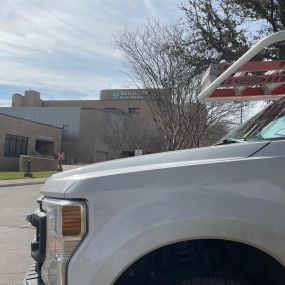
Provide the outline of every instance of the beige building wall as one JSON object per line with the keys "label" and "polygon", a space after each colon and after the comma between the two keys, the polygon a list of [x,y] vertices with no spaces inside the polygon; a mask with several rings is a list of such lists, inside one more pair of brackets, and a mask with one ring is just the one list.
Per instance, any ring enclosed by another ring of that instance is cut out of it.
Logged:
{"label": "beige building wall", "polygon": [[28,161],[31,161],[31,166],[30,170],[31,172],[40,171],[57,171],[58,169],[58,160],[54,158],[51,158],[43,156],[35,156],[21,155],[20,157],[19,170],[23,172],[25,172],[27,171],[27,167]]}
{"label": "beige building wall", "polygon": [[[26,91],[24,96],[17,94],[13,94],[12,105],[14,107],[76,107],[96,109],[119,109],[129,114],[129,109],[139,109],[139,113],[141,116],[148,117],[150,116],[150,111],[148,106],[146,102],[143,98],[143,94],[144,90],[132,89],[109,89],[107,90],[102,90],[100,93],[100,100],[51,100],[45,101],[40,99],[40,93],[32,90]],[[116,94],[121,94],[117,96]]]}
{"label": "beige building wall", "polygon": [[36,91],[32,90],[27,90],[29,91],[25,91],[25,95],[23,96],[19,94],[14,94],[12,98],[12,107],[42,107],[43,103],[43,102],[40,97],[40,93]]}
{"label": "beige building wall", "polygon": [[54,143],[54,152],[55,154],[59,152],[61,148],[62,129],[26,120],[21,119],[14,117],[6,115],[0,114],[0,169],[19,169],[19,157],[12,157],[4,155],[5,140],[6,134],[28,137],[28,143],[27,154],[35,154],[36,146],[36,141],[47,141],[52,140]]}
{"label": "beige building wall", "polygon": [[13,107],[80,107],[80,120],[79,135],[71,139],[63,139],[62,144],[62,151],[64,151],[67,159],[66,163],[88,163],[104,161],[110,159],[108,146],[102,142],[102,132],[104,132],[104,125],[102,125],[102,110],[108,110],[111,116],[114,111],[119,110],[123,112],[127,115],[134,115],[139,116],[143,121],[152,120],[151,112],[143,96],[145,90],[131,89],[109,89],[100,91],[100,100],[51,100],[45,101],[40,99],[40,94],[35,91],[29,91],[25,92],[24,96],[17,94],[13,94]]}
{"label": "beige building wall", "polygon": [[80,122],[80,132],[79,136],[76,140],[68,141],[63,141],[62,149],[65,153],[67,158],[70,160],[69,163],[90,163],[104,161],[108,159],[108,146],[101,141],[101,132],[104,131],[104,126],[102,126],[102,120],[100,119],[101,111],[97,109],[81,109]]}
{"label": "beige building wall", "polygon": [[140,115],[145,116],[145,117],[150,116],[150,112],[149,108],[147,104],[144,100],[67,100],[65,101],[58,100],[54,101],[44,101],[43,104],[44,107],[76,107],[96,109],[119,109],[127,113],[129,113],[129,109],[135,109],[133,108],[139,109],[139,111]]}

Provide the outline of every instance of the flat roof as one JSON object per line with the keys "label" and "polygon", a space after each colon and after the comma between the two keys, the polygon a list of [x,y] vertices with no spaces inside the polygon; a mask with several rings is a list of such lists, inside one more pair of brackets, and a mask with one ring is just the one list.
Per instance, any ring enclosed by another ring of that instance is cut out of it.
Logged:
{"label": "flat roof", "polygon": [[16,119],[17,119],[29,122],[34,123],[41,125],[50,127],[59,129],[63,129],[60,127],[55,126],[42,123],[26,119],[21,118],[19,117],[6,114],[0,112],[0,115],[13,118]]}

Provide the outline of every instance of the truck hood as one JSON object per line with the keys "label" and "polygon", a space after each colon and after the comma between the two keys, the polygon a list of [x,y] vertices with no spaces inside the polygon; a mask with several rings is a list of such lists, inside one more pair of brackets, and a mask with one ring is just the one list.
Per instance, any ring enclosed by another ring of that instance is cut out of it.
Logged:
{"label": "truck hood", "polygon": [[121,159],[98,163],[53,175],[45,184],[41,189],[41,193],[46,196],[53,197],[64,198],[64,195],[68,189],[76,183],[91,179],[95,181],[99,178],[144,171],[161,169],[189,165],[213,162],[214,161],[220,161],[238,159],[249,157],[265,147],[270,142],[266,142],[237,143],[200,148],[168,152],[140,156],[129,158]]}

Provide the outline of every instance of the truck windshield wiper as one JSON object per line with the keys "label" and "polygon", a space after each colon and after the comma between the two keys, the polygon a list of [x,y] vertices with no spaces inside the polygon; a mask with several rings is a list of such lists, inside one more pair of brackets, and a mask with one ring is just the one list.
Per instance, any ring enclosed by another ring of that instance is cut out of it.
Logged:
{"label": "truck windshield wiper", "polygon": [[239,139],[231,138],[227,138],[222,141],[214,145],[222,145],[227,144],[238,143],[245,142],[245,139]]}

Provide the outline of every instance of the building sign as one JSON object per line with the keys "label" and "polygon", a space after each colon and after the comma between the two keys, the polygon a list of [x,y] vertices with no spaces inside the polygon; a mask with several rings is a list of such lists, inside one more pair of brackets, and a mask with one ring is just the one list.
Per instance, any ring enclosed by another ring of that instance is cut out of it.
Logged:
{"label": "building sign", "polygon": [[113,91],[112,94],[112,100],[144,100],[143,94],[142,96],[141,93],[143,93],[137,90],[125,90],[119,91],[119,90],[117,91]]}
{"label": "building sign", "polygon": [[135,156],[139,156],[143,154],[141,149],[136,149],[135,152]]}
{"label": "building sign", "polygon": [[113,91],[112,94],[112,99],[115,100],[119,100],[120,98],[120,92],[116,91]]}

